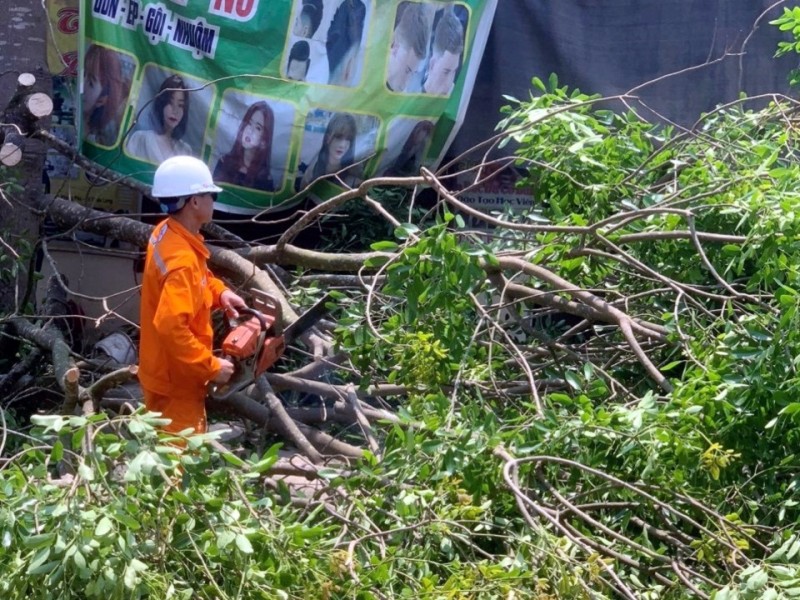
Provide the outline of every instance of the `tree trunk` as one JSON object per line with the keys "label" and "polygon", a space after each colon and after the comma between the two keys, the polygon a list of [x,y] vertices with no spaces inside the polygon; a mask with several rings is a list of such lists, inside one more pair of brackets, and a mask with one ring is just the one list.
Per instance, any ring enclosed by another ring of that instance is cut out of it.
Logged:
{"label": "tree trunk", "polygon": [[[43,177],[46,146],[39,140],[24,136],[30,132],[15,131],[16,139],[22,139],[21,160],[14,166],[0,169],[0,179],[4,189],[4,197],[0,197],[0,254],[21,262],[17,275],[10,274],[8,261],[0,262],[0,314],[19,312],[23,307],[19,306],[27,286],[30,251],[37,238],[39,226],[38,217],[24,206],[33,205],[44,190]],[[48,30],[46,11],[41,0],[17,0],[12,3],[5,4],[6,18],[0,20],[0,37],[3,41],[3,50],[0,54],[0,110],[4,111],[17,93],[20,74],[27,73],[34,74],[35,82],[25,90],[29,93],[42,92],[51,97],[52,83],[47,67],[46,51]],[[19,186],[6,186],[11,181]],[[22,81],[29,85],[31,77]],[[9,123],[9,118],[3,118],[3,123]]]}

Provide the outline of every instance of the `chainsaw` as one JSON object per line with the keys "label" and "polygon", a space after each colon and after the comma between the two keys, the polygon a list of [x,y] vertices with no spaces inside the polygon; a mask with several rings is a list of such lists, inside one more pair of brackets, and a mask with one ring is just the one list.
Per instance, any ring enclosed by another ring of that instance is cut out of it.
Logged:
{"label": "chainsaw", "polygon": [[284,353],[286,346],[317,323],[327,311],[325,304],[332,298],[329,294],[325,296],[283,331],[280,330],[282,313],[280,304],[273,296],[259,290],[253,290],[253,307],[239,308],[239,318],[229,320],[229,330],[221,343],[221,355],[234,363],[235,369],[231,379],[225,384],[209,384],[209,393],[219,400],[223,400],[253,384],[260,375],[273,366]]}

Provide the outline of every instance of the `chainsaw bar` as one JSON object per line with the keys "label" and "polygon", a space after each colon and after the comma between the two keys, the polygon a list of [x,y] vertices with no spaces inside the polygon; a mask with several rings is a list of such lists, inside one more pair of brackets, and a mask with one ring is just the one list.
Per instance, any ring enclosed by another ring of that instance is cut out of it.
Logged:
{"label": "chainsaw bar", "polygon": [[327,312],[326,304],[332,299],[332,295],[329,293],[317,302],[284,330],[283,335],[287,344],[292,342],[305,332],[316,324]]}

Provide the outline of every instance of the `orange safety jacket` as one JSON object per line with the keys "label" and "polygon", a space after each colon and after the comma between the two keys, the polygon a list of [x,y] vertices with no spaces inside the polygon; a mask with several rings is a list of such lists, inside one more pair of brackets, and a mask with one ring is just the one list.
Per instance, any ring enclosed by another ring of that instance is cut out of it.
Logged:
{"label": "orange safety jacket", "polygon": [[155,227],[148,244],[141,294],[139,371],[138,375],[145,392],[167,395],[186,388],[198,389],[216,376],[220,369],[220,362],[212,353],[212,339],[211,310],[220,306],[219,297],[226,289],[224,283],[213,276],[207,267],[207,260],[210,255],[201,235],[192,233],[174,219],[167,218]]}

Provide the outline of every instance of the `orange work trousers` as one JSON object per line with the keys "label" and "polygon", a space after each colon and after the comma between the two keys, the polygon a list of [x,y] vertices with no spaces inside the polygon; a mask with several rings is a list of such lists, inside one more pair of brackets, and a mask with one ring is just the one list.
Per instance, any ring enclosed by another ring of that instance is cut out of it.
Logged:
{"label": "orange work trousers", "polygon": [[162,428],[169,433],[175,433],[190,428],[194,428],[195,433],[206,433],[207,427],[205,406],[206,386],[188,385],[182,388],[173,388],[172,392],[166,395],[143,390],[146,408],[150,411],[160,412],[163,417],[171,419],[171,423]]}

